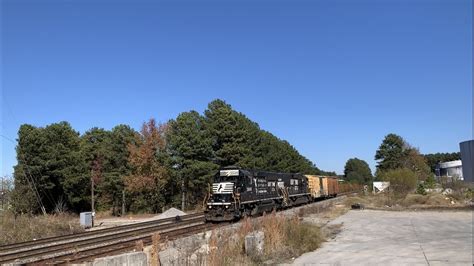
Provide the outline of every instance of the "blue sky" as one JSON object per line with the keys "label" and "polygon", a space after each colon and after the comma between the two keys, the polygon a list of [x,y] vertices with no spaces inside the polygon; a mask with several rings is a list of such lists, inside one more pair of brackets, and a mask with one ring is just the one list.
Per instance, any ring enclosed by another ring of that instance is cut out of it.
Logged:
{"label": "blue sky", "polygon": [[142,122],[152,117],[162,122],[174,118],[181,112],[193,109],[202,112],[212,99],[221,98],[277,136],[288,141],[320,168],[342,173],[346,160],[353,157],[364,158],[375,171],[374,154],[386,133],[397,133],[425,153],[459,151],[459,141],[472,139],[472,3],[467,0],[413,0],[343,1],[325,0],[303,1],[232,0],[224,1],[41,1],[3,0],[1,7],[2,100],[1,105],[1,175],[10,174],[15,163],[15,144],[7,140],[16,138],[19,125],[26,122],[40,127],[66,119],[81,133],[94,126],[110,129],[121,122],[139,128]]}

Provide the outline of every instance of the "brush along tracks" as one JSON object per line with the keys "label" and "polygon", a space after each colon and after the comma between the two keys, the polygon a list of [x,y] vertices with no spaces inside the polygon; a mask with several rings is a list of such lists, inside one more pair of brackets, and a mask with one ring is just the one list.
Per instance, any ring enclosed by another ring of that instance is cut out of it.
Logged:
{"label": "brush along tracks", "polygon": [[101,255],[114,253],[117,250],[123,251],[129,248],[133,249],[136,241],[141,240],[146,244],[151,240],[151,234],[158,232],[165,237],[173,238],[184,234],[197,232],[206,228],[204,217],[203,213],[182,216],[163,219],[114,227],[105,229],[69,235],[48,238],[2,246],[0,246],[0,264],[11,263],[55,263],[79,261],[84,261]]}
{"label": "brush along tracks", "polygon": [[[113,227],[94,231],[90,231],[76,234],[40,239],[33,241],[23,242],[0,246],[0,264],[10,263],[33,264],[53,264],[76,263],[90,261],[94,258],[118,254],[135,249],[137,241],[142,241],[144,246],[152,244],[152,234],[158,232],[160,235],[161,239],[173,239],[194,234],[229,224],[228,222],[216,224],[205,223],[204,213],[197,213],[188,215],[180,216],[179,219],[175,217],[151,221]],[[314,204],[327,203],[336,199],[330,199],[325,201],[316,202]],[[339,199],[352,192],[337,195]]]}

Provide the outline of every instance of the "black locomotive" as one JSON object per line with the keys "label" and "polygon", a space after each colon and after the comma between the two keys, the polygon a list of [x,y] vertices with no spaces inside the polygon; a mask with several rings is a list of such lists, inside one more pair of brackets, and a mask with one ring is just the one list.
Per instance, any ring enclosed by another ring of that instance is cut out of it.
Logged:
{"label": "black locomotive", "polygon": [[301,174],[278,173],[261,171],[247,170],[236,167],[225,167],[218,171],[214,178],[212,189],[209,194],[205,214],[207,221],[229,221],[238,219],[245,216],[252,216],[261,213],[307,203],[311,201],[311,196],[308,189],[308,181],[307,177]]}

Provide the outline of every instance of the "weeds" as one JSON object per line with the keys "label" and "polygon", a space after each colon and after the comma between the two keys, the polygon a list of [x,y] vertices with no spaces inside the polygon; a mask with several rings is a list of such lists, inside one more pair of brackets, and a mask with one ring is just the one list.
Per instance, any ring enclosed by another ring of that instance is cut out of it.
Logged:
{"label": "weeds", "polygon": [[161,237],[159,233],[153,233],[152,238],[151,260],[151,261],[150,265],[155,266],[159,265],[159,261],[160,243]]}
{"label": "weeds", "polygon": [[144,245],[143,240],[138,240],[136,241],[135,242],[135,251],[143,251],[144,247]]}
{"label": "weeds", "polygon": [[[308,223],[301,222],[298,217],[288,218],[273,212],[271,214],[263,216],[259,221],[247,219],[243,220],[236,234],[232,237],[224,232],[213,232],[209,241],[210,253],[208,259],[209,265],[257,265],[268,262],[273,263],[293,257],[318,248],[324,240],[323,235],[319,227]],[[245,236],[254,231],[263,231],[265,240],[264,249],[264,254],[261,256],[246,256],[244,250]]]}
{"label": "weeds", "polygon": [[290,250],[292,256],[296,256],[319,248],[324,239],[322,234],[320,228],[311,224],[300,222],[298,219],[294,218],[285,223],[286,243]]}
{"label": "weeds", "polygon": [[421,194],[409,194],[401,201],[401,205],[406,207],[410,206],[415,205],[425,204],[427,202],[428,198],[429,197]]}
{"label": "weeds", "polygon": [[349,197],[345,198],[343,202],[345,206],[350,208],[353,204],[360,204],[367,205],[369,203],[369,199],[368,201],[367,197],[363,197],[353,196],[354,197]]}
{"label": "weeds", "polygon": [[447,207],[451,206],[456,207],[463,205],[472,198],[472,193],[470,189],[462,188],[457,190],[453,190],[451,194],[445,195],[433,192],[429,193],[422,193],[418,190],[416,194],[411,193],[403,197],[397,197],[393,194],[389,192],[374,195],[349,197],[344,200],[344,204],[348,207],[356,203],[360,203],[369,208],[378,208],[390,206],[396,206],[408,208],[415,207]]}
{"label": "weeds", "polygon": [[1,218],[0,223],[0,245],[8,244],[17,242],[30,241],[34,239],[38,239],[53,236],[70,234],[85,231],[79,224],[79,217],[68,214],[41,215],[35,216],[24,214],[15,216],[9,212],[5,212]]}

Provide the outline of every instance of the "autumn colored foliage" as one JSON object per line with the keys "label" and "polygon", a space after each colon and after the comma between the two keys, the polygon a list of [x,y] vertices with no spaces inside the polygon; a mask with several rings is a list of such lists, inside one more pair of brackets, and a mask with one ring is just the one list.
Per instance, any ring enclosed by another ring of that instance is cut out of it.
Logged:
{"label": "autumn colored foliage", "polygon": [[166,140],[165,135],[168,128],[166,124],[157,124],[153,118],[143,124],[140,133],[136,135],[136,142],[128,145],[129,157],[129,162],[132,170],[131,174],[124,178],[125,187],[130,192],[134,194],[140,194],[145,196],[145,203],[151,203],[155,205],[150,208],[154,211],[159,211],[159,207],[163,207],[165,203],[163,192],[170,178],[170,174],[166,164],[167,153],[166,152]]}

